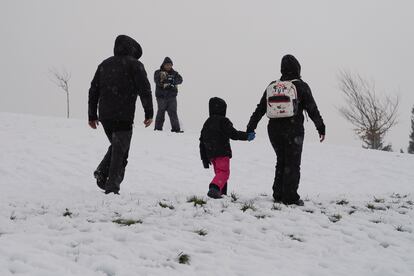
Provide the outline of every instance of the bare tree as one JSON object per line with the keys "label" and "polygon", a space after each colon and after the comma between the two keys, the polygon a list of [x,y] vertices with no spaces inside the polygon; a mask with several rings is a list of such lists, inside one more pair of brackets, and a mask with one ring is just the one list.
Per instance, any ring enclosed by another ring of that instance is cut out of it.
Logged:
{"label": "bare tree", "polygon": [[71,77],[71,74],[69,73],[64,69],[61,71],[59,71],[55,68],[49,70],[51,75],[51,81],[53,82],[66,93],[67,109],[67,118],[71,117],[70,116],[69,91],[69,81]]}
{"label": "bare tree", "polygon": [[397,124],[397,112],[399,104],[399,100],[398,96],[392,97],[386,96],[381,98],[376,94],[375,82],[369,82],[358,74],[353,74],[347,71],[341,71],[338,78],[340,90],[343,92],[345,99],[345,105],[339,108],[341,115],[354,126],[354,130],[356,134],[363,142],[363,148],[386,150],[388,151],[392,150],[391,145],[383,145],[385,135],[391,128]]}

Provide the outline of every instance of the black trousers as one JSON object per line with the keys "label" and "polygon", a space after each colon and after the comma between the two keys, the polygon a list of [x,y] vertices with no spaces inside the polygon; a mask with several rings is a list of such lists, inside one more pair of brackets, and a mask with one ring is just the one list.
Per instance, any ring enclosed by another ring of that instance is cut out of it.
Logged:
{"label": "black trousers", "polygon": [[178,117],[177,112],[177,98],[175,97],[167,97],[165,98],[157,98],[158,109],[156,117],[155,125],[155,129],[158,130],[162,130],[165,119],[165,112],[167,112],[168,116],[169,116],[172,129],[172,131],[180,131],[180,126]]}
{"label": "black trousers", "polygon": [[286,204],[291,204],[300,199],[298,192],[297,194],[300,178],[300,170],[302,150],[303,146],[304,134],[303,132],[290,132],[275,128],[269,124],[268,127],[268,132],[271,143],[275,151],[277,158],[275,176],[273,186],[273,196],[276,201],[280,201]]}
{"label": "black trousers", "polygon": [[106,179],[105,190],[115,191],[119,191],[121,182],[123,181],[126,167],[132,135],[132,123],[122,123],[120,124],[112,122],[101,122],[105,132],[111,144],[108,149],[104,157],[96,170],[102,177]]}

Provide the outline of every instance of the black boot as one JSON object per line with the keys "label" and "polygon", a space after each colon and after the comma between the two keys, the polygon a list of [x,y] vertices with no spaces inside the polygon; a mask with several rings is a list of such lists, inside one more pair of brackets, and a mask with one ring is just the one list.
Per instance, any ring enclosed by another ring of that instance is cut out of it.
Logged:
{"label": "black boot", "polygon": [[171,132],[176,133],[184,133],[184,131],[179,129],[172,129]]}
{"label": "black boot", "polygon": [[225,195],[227,195],[227,182],[226,182],[222,190],[222,194]]}
{"label": "black boot", "polygon": [[209,190],[207,194],[209,198],[217,199],[222,198],[222,195],[218,186],[214,184],[210,184],[209,186]]}
{"label": "black boot", "polygon": [[286,205],[291,205],[304,206],[304,201],[300,199],[298,199],[298,200],[290,202],[282,202]]}
{"label": "black boot", "polygon": [[95,171],[94,174],[94,176],[97,182],[97,185],[100,189],[105,190],[106,180],[107,182],[107,177],[105,175],[98,171]]}

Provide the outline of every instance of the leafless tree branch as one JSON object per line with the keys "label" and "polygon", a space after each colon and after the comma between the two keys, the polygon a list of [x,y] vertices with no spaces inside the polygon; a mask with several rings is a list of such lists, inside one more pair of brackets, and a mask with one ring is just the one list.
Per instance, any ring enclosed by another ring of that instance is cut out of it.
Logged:
{"label": "leafless tree branch", "polygon": [[398,123],[397,118],[397,114],[399,103],[398,95],[394,98],[389,97],[381,98],[377,95],[376,90],[375,83],[368,81],[358,74],[353,74],[348,71],[340,71],[338,79],[339,83],[339,87],[344,96],[345,104],[338,109],[341,115],[354,126],[354,130],[356,134],[363,142],[365,148],[378,149],[388,149],[389,147],[383,145],[383,141],[386,134],[390,129]]}

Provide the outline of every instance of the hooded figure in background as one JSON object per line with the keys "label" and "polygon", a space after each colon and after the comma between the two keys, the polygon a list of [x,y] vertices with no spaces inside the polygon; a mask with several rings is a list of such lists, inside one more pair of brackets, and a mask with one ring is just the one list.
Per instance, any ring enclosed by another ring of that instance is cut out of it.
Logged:
{"label": "hooded figure in background", "polygon": [[115,39],[114,55],[105,60],[99,65],[91,84],[89,91],[89,106],[88,111],[90,128],[96,129],[100,121],[111,144],[105,156],[94,173],[98,187],[104,190],[106,194],[111,193],[119,194],[120,185],[124,177],[132,134],[132,129],[134,121],[136,101],[139,96],[145,113],[144,125],[147,127],[151,125],[153,116],[153,106],[151,89],[144,66],[138,59],[142,56],[142,50],[140,45],[133,39],[125,35],[120,35]]}
{"label": "hooded figure in background", "polygon": [[154,73],[154,79],[156,86],[156,90],[155,94],[157,99],[158,109],[155,124],[155,131],[162,131],[165,118],[165,112],[167,112],[170,119],[171,127],[171,131],[178,133],[184,132],[181,129],[177,113],[177,105],[178,85],[182,84],[183,79],[179,73],[173,69],[173,64],[172,60],[168,57],[166,57],[163,62],[159,69]]}
{"label": "hooded figure in background", "polygon": [[204,166],[204,168],[208,168],[211,163],[214,168],[215,176],[209,186],[208,196],[212,198],[221,198],[223,194],[227,196],[227,184],[230,174],[230,159],[232,156],[232,152],[230,144],[230,139],[235,140],[251,141],[255,138],[255,134],[239,131],[234,128],[232,123],[226,116],[227,103],[223,99],[215,97],[209,100],[209,117],[204,124],[201,131],[200,142],[200,156]]}
{"label": "hooded figure in background", "polygon": [[[268,129],[269,138],[277,156],[276,171],[273,186],[273,195],[275,202],[281,202],[288,205],[290,204],[303,205],[303,202],[297,192],[299,187],[301,158],[304,135],[304,117],[303,112],[306,111],[311,119],[314,123],[319,134],[321,143],[325,138],[325,126],[308,84],[301,79],[301,66],[297,59],[291,55],[287,55],[282,58],[281,67],[281,76],[280,80],[270,83],[251,117],[247,127],[247,132],[253,132],[257,126],[262,117],[267,113],[269,118]],[[281,118],[273,118],[269,116],[268,107],[272,105],[272,100],[279,103],[279,107],[286,103],[286,97],[273,97],[275,94],[269,96],[269,89],[273,89],[277,90],[278,85],[287,82],[294,84],[296,97],[292,103],[295,107],[293,116]]]}

